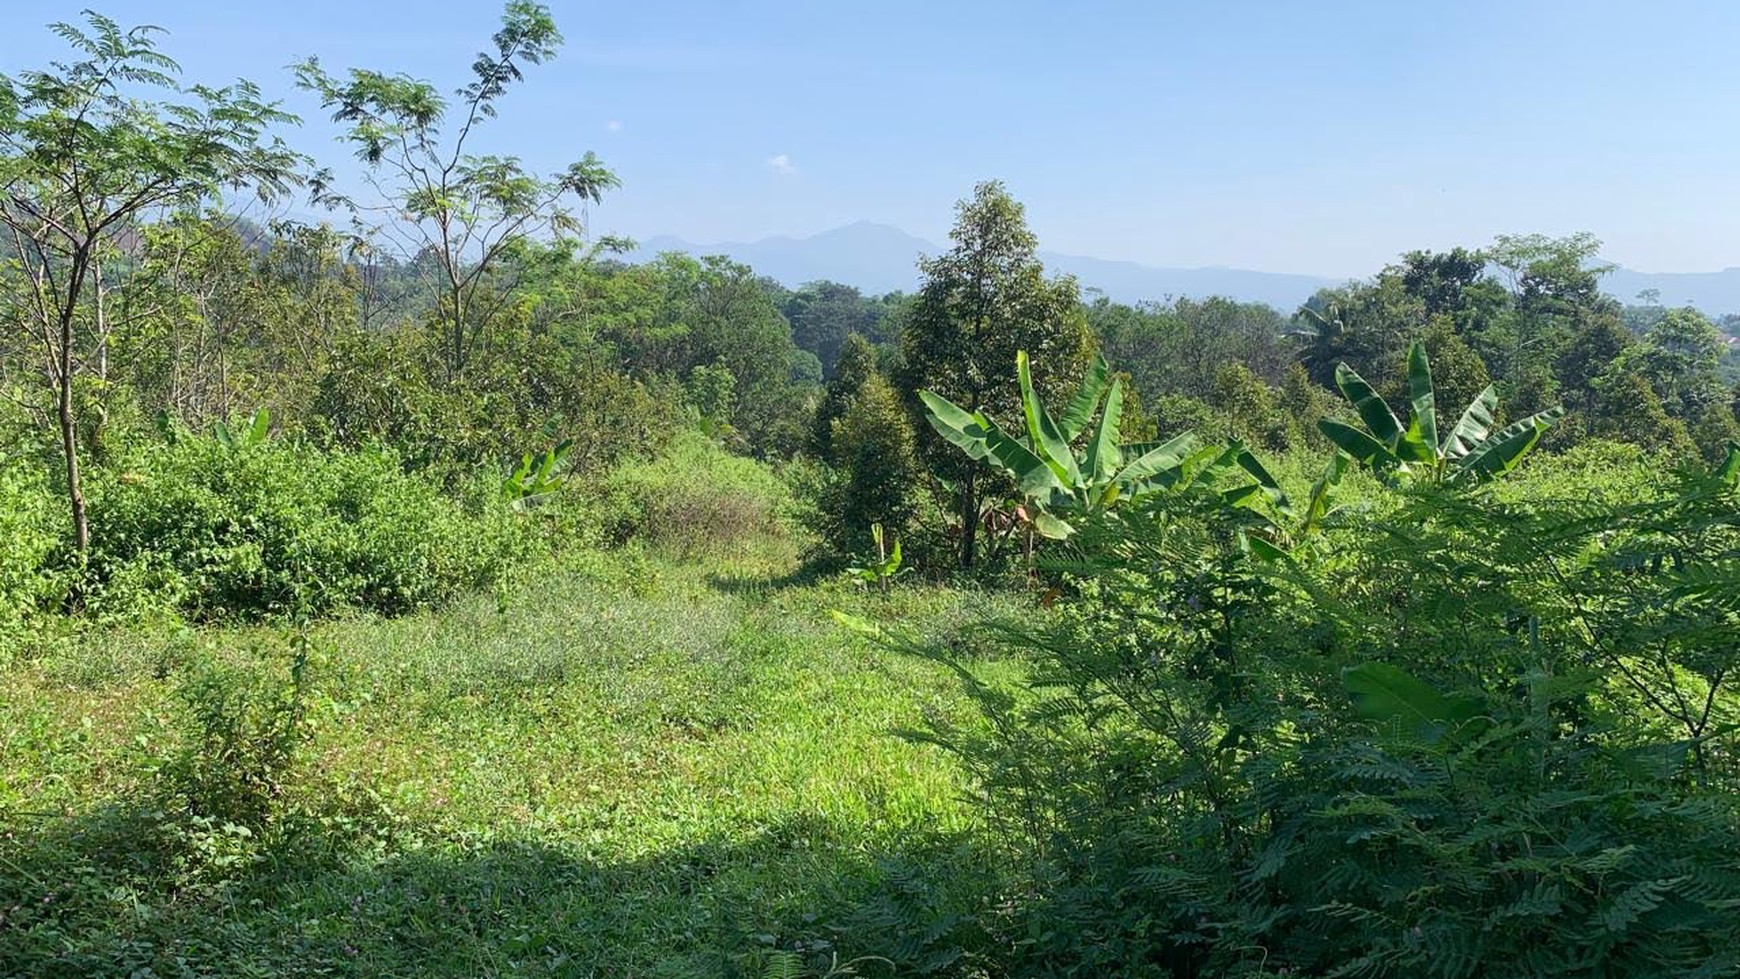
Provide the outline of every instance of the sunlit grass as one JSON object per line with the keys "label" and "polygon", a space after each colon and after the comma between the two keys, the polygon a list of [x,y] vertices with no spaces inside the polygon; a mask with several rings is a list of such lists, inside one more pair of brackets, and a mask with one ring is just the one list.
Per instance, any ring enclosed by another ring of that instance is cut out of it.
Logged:
{"label": "sunlit grass", "polygon": [[960,710],[952,684],[933,667],[863,643],[830,621],[832,607],[944,634],[987,615],[1021,614],[1021,597],[921,586],[877,596],[840,583],[792,583],[776,558],[686,563],[634,552],[582,553],[522,576],[501,595],[477,595],[436,614],[315,626],[313,729],[284,800],[285,822],[234,868],[190,868],[183,852],[122,859],[130,835],[155,825],[153,763],[174,748],[177,679],[198,658],[282,671],[291,636],[271,629],[94,635],[12,664],[0,713],[0,818],[10,836],[0,854],[0,904],[49,899],[66,905],[54,925],[0,933],[0,973],[126,974],[143,966],[170,975],[177,956],[211,975],[319,967],[349,975],[581,975],[722,974],[773,948],[874,945],[880,902],[913,879],[945,896],[951,879],[981,887],[994,858],[975,851],[974,820],[951,758],[891,734],[931,713]]}

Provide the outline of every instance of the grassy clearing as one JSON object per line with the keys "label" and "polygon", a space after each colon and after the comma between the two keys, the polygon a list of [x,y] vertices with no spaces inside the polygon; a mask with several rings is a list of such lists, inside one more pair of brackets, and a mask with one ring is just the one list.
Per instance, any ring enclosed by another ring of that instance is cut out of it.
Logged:
{"label": "grassy clearing", "polygon": [[[776,560],[683,562],[630,551],[580,554],[538,570],[496,596],[477,596],[437,614],[332,623],[313,629],[311,730],[268,828],[254,836],[165,811],[160,771],[183,737],[177,685],[198,664],[218,662],[263,675],[284,671],[292,637],[265,629],[98,635],[12,664],[0,722],[0,975],[756,975],[780,949],[820,962],[874,952],[917,963],[948,955],[897,927],[904,916],[947,914],[998,865],[977,834],[950,759],[889,734],[931,712],[959,711],[950,681],[932,668],[849,639],[826,615],[835,607],[948,635],[989,614],[1021,615],[1019,599],[925,587],[869,596],[841,584],[792,581]],[[887,965],[862,962],[864,974],[887,974]]]}

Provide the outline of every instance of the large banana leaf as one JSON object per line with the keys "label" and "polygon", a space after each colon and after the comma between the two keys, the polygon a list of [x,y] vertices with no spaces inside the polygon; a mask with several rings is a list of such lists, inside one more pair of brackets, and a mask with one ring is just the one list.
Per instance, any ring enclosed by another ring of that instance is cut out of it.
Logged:
{"label": "large banana leaf", "polygon": [[1320,419],[1318,425],[1321,432],[1341,450],[1369,468],[1376,470],[1393,468],[1401,463],[1400,458],[1385,445],[1365,432],[1333,419]]}
{"label": "large banana leaf", "polygon": [[1095,408],[1106,391],[1110,373],[1108,365],[1102,356],[1096,355],[1095,359],[1083,381],[1081,388],[1059,416],[1058,421],[1066,438],[1072,442],[1082,434],[1092,420]]}
{"label": "large banana leaf", "polygon": [[1279,511],[1286,512],[1290,510],[1289,501],[1278,482],[1255,455],[1240,443],[1236,443],[1239,449],[1236,461],[1239,467],[1256,480],[1256,484],[1262,492]]}
{"label": "large banana leaf", "polygon": [[1422,343],[1416,342],[1410,347],[1408,379],[1411,415],[1408,429],[1400,444],[1406,451],[1397,453],[1412,462],[1433,463],[1437,462],[1439,449],[1436,419],[1435,391],[1426,350]]}
{"label": "large banana leaf", "polygon": [[1123,459],[1118,443],[1120,431],[1123,396],[1121,381],[1114,381],[1106,398],[1105,406],[1089,446],[1085,462],[1088,475],[1095,486],[1108,483]]}
{"label": "large banana leaf", "polygon": [[1060,481],[1051,466],[1020,441],[1003,432],[995,423],[980,415],[979,420],[991,458],[1013,476],[1021,492],[1025,495],[1043,500],[1048,498],[1055,492],[1068,492],[1071,486]]}
{"label": "large banana leaf", "polygon": [[1345,684],[1359,714],[1367,719],[1410,728],[1417,734],[1436,740],[1442,733],[1480,717],[1485,707],[1478,699],[1467,696],[1448,696],[1395,666],[1380,662],[1368,662],[1346,669],[1343,674]]}
{"label": "large banana leaf", "polygon": [[1530,416],[1509,426],[1481,442],[1461,460],[1458,467],[1460,471],[1477,479],[1491,478],[1510,471],[1521,461],[1550,427],[1566,413],[1564,407],[1555,407]]}
{"label": "large banana leaf", "polygon": [[1024,416],[1033,450],[1045,461],[1061,484],[1068,487],[1077,487],[1082,483],[1081,474],[1070,443],[1037,396],[1032,383],[1029,360],[1024,350],[1017,353],[1017,369],[1021,390]]}
{"label": "large banana leaf", "polygon": [[976,461],[993,461],[1009,472],[1025,495],[1046,499],[1055,491],[1068,492],[1072,484],[1063,483],[1049,464],[1017,439],[1012,438],[981,413],[969,413],[936,393],[925,391],[919,394],[927,409],[927,417],[933,428],[948,441],[960,448]]}
{"label": "large banana leaf", "polygon": [[[1137,445],[1130,449],[1137,456],[1116,475],[1116,483],[1126,487],[1133,487],[1169,470],[1177,468],[1190,454],[1197,441],[1195,434],[1187,432],[1163,443]],[[1124,495],[1133,495],[1127,488]]]}
{"label": "large banana leaf", "polygon": [[1340,482],[1346,471],[1349,457],[1344,453],[1338,452],[1334,454],[1324,472],[1313,485],[1307,505],[1304,519],[1301,529],[1301,535],[1310,535],[1330,513],[1330,494]]}
{"label": "large banana leaf", "polygon": [[1337,366],[1335,374],[1336,384],[1346,398],[1355,408],[1371,434],[1388,449],[1394,450],[1403,433],[1401,425],[1389,408],[1370,385],[1354,370],[1343,362]]}
{"label": "large banana leaf", "polygon": [[1493,423],[1493,415],[1497,405],[1496,387],[1489,384],[1468,406],[1453,429],[1443,438],[1442,453],[1445,458],[1451,460],[1460,460],[1487,438]]}
{"label": "large banana leaf", "polygon": [[947,399],[930,391],[920,391],[919,396],[927,410],[926,416],[933,429],[947,441],[966,452],[975,461],[985,461],[991,455],[979,417],[966,411]]}

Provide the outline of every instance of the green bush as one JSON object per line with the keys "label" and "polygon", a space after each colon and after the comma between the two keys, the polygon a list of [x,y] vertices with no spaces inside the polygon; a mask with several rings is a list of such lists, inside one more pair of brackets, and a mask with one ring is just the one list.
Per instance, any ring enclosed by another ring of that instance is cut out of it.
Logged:
{"label": "green bush", "polygon": [[[1740,968],[1740,738],[1740,701],[1730,685],[1740,603],[1740,509],[1733,476],[1690,479],[1639,500],[1569,491],[1587,457],[1524,492],[1392,490],[1332,517],[1315,550],[1266,564],[1239,545],[1255,519],[1207,496],[1163,495],[1109,515],[1077,536],[1080,599],[1044,629],[1008,633],[1004,644],[1032,662],[1019,688],[979,681],[974,664],[944,650],[909,647],[960,669],[982,713],[969,722],[935,722],[926,736],[955,750],[976,775],[990,820],[1023,845],[1032,873],[1010,902],[989,916],[1006,951],[993,973],[1030,976],[1723,975]],[[1615,481],[1644,486],[1646,479],[1625,471]]]}
{"label": "green bush", "polygon": [[468,509],[445,497],[429,479],[405,473],[393,452],[375,449],[325,451],[283,441],[231,446],[213,437],[186,436],[133,448],[116,466],[92,480],[90,503],[93,540],[83,593],[89,609],[102,616],[165,612],[202,620],[330,613],[347,607],[394,614],[433,603],[458,590],[487,585],[529,552],[535,541],[530,527],[490,497]]}
{"label": "green bush", "polygon": [[729,452],[701,434],[691,433],[678,437],[664,454],[652,459],[623,465],[569,495],[563,506],[580,509],[606,542],[619,544],[636,540],[675,550],[681,554],[730,553],[747,545],[790,538],[794,503],[786,483],[767,465]]}
{"label": "green bush", "polygon": [[294,645],[285,675],[200,661],[183,680],[178,691],[185,718],[181,744],[156,770],[169,808],[190,820],[207,820],[258,830],[265,825],[286,789],[299,750],[309,737],[308,721],[310,656],[308,643],[300,638]]}
{"label": "green bush", "polygon": [[59,541],[59,523],[68,521],[42,474],[43,466],[15,458],[0,458],[0,643],[16,633],[56,590],[56,576],[50,571],[50,557]]}

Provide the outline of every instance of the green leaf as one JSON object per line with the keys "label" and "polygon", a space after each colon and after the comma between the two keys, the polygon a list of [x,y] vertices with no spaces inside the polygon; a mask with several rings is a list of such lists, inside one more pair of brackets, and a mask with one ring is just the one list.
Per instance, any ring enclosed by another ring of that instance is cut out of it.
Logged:
{"label": "green leaf", "polygon": [[1289,560],[1290,556],[1286,551],[1264,538],[1241,532],[1240,539],[1244,549],[1260,560],[1269,563],[1279,563]]}
{"label": "green leaf", "polygon": [[1047,411],[1034,390],[1031,378],[1029,359],[1026,351],[1018,351],[1017,356],[1017,371],[1021,389],[1023,410],[1031,444],[1034,450],[1051,468],[1060,483],[1069,488],[1079,486],[1082,481],[1079,469],[1069,442]]}
{"label": "green leaf", "polygon": [[1063,411],[1058,420],[1066,438],[1072,442],[1085,431],[1102,396],[1106,392],[1108,379],[1110,374],[1108,366],[1103,356],[1097,355],[1083,380],[1082,387]]}
{"label": "green leaf", "polygon": [[1052,467],[1021,442],[1009,436],[982,414],[975,418],[991,459],[1004,468],[1015,480],[1019,489],[1025,496],[1044,499],[1053,491],[1068,492],[1070,488],[1060,481]]}
{"label": "green leaf", "polygon": [[1307,507],[1301,534],[1306,535],[1313,533],[1330,511],[1330,499],[1333,489],[1338,486],[1347,469],[1349,456],[1338,451],[1331,459],[1325,470],[1313,485]]}
{"label": "green leaf", "polygon": [[1561,405],[1538,413],[1513,424],[1480,443],[1460,461],[1459,471],[1479,479],[1489,479],[1510,471],[1526,456],[1546,431],[1566,413]]}
{"label": "green leaf", "polygon": [[1063,540],[1068,538],[1075,532],[1071,525],[1054,515],[1044,510],[1036,511],[1033,520],[1033,526],[1035,531],[1044,538],[1055,540]]}
{"label": "green leaf", "polygon": [[1342,451],[1369,468],[1375,469],[1388,469],[1399,465],[1401,460],[1383,444],[1369,434],[1333,419],[1320,419],[1318,425],[1321,432]]}
{"label": "green leaf", "polygon": [[1089,477],[1095,485],[1106,483],[1122,460],[1118,443],[1123,397],[1121,381],[1113,381],[1105,403],[1105,407],[1088,448],[1086,466]]}
{"label": "green leaf", "polygon": [[1343,670],[1343,678],[1358,714],[1366,719],[1385,722],[1399,721],[1418,732],[1431,732],[1444,726],[1466,722],[1480,715],[1483,704],[1472,698],[1446,696],[1417,678],[1388,663],[1368,662]]}
{"label": "green leaf", "polygon": [[1435,390],[1424,343],[1417,341],[1410,347],[1408,379],[1411,414],[1409,427],[1402,441],[1409,451],[1402,455],[1410,461],[1432,463],[1437,461],[1439,449],[1436,419]]}
{"label": "green leaf", "polygon": [[1726,445],[1726,453],[1723,461],[1714,474],[1719,481],[1731,487],[1740,482],[1740,442],[1728,441]]}
{"label": "green leaf", "polygon": [[1115,481],[1120,485],[1130,487],[1148,480],[1166,471],[1178,468],[1196,445],[1198,437],[1192,432],[1187,432],[1152,447],[1145,445],[1134,447],[1140,454],[1117,474]]}
{"label": "green leaf", "polygon": [[1487,438],[1493,423],[1493,415],[1497,405],[1497,395],[1495,386],[1489,385],[1469,404],[1452,430],[1445,435],[1442,446],[1442,455],[1449,460],[1461,459]]}
{"label": "green leaf", "polygon": [[1402,427],[1389,408],[1366,381],[1345,362],[1337,366],[1335,373],[1336,384],[1346,398],[1356,409],[1371,435],[1385,446],[1393,451],[1402,435]]}
{"label": "green leaf", "polygon": [[926,417],[934,430],[946,440],[965,451],[974,461],[983,461],[990,458],[991,454],[978,416],[967,412],[947,399],[930,391],[920,391],[919,396],[926,409]]}
{"label": "green leaf", "polygon": [[1257,480],[1257,484],[1275,507],[1284,512],[1289,509],[1289,502],[1279,483],[1254,454],[1241,443],[1234,443],[1239,445],[1237,460],[1238,466]]}

